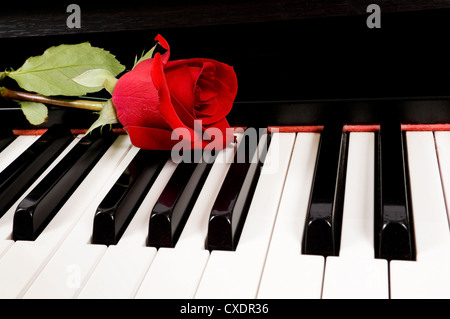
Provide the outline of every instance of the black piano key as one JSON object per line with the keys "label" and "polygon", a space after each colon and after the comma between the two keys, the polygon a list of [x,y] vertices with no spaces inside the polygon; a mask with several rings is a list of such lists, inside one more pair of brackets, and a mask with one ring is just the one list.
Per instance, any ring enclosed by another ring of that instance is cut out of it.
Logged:
{"label": "black piano key", "polygon": [[340,122],[325,124],[321,137],[317,158],[315,172],[305,225],[302,246],[302,253],[308,254],[328,256],[339,255],[340,239],[345,188],[347,155],[348,133],[343,132],[343,126]]}
{"label": "black piano key", "polygon": [[170,157],[170,152],[162,151],[152,151],[140,150],[99,205],[95,214],[92,241],[93,244],[116,245],[133,217],[144,198],[164,165]]}
{"label": "black piano key", "polygon": [[36,141],[6,168],[0,174],[0,216],[3,216],[6,212],[23,193],[56,158],[74,138],[69,129],[59,126],[54,126],[48,130]]}
{"label": "black piano key", "polygon": [[7,129],[1,129],[0,134],[0,152],[4,150],[11,142],[15,140],[16,137],[11,130]]}
{"label": "black piano key", "polygon": [[[261,168],[261,164],[264,160],[267,148],[268,139],[264,138],[261,142],[264,145],[259,145],[259,149],[264,150],[261,155],[258,161],[252,162],[254,155],[258,148],[245,140],[248,136],[243,136],[244,140],[240,144],[235,156],[215,201],[209,218],[207,240],[207,249],[212,250],[235,250],[237,246],[248,211],[260,174]],[[238,156],[245,154],[244,160]]]}
{"label": "black piano key", "polygon": [[190,163],[180,162],[177,167],[153,208],[151,214],[149,222],[148,246],[158,247],[174,247],[177,241],[193,207],[208,175],[211,169],[214,158],[210,158],[198,163],[192,162]]}
{"label": "black piano key", "polygon": [[410,210],[409,180],[406,149],[404,142],[404,138],[400,122],[387,122],[380,125],[380,131],[378,137],[377,156],[376,160],[377,166],[376,190],[375,243],[376,257],[391,260],[395,259],[406,260],[415,260],[415,246],[412,217]]}
{"label": "black piano key", "polygon": [[72,194],[111,145],[115,139],[117,135],[109,134],[98,136],[97,132],[92,135],[87,135],[72,148],[68,153],[44,178],[19,204],[14,215],[13,230],[13,240],[35,240],[65,202]]}

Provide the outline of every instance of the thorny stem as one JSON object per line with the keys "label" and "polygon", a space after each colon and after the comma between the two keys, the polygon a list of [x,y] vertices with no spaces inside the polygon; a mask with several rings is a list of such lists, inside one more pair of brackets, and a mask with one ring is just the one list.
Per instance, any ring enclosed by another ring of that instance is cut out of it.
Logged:
{"label": "thorny stem", "polygon": [[23,100],[48,104],[69,107],[91,110],[96,111],[101,111],[105,102],[87,100],[77,99],[73,99],[54,97],[46,96],[38,94],[16,91],[4,87],[0,87],[0,96],[7,99]]}

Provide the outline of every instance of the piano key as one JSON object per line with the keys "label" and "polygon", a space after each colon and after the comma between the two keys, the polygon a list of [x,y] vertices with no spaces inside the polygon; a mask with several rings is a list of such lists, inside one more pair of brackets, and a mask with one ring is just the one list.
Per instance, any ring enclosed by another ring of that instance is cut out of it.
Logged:
{"label": "piano key", "polygon": [[[444,194],[444,198],[446,203],[450,202],[450,165],[447,164],[450,163],[450,131],[435,131],[434,133],[436,149],[438,160],[439,167]],[[447,208],[447,216],[450,216],[450,212]]]}
{"label": "piano key", "polygon": [[[119,136],[118,139],[121,139],[122,144],[119,150],[126,147],[119,161],[115,163],[114,167],[110,167],[110,171],[106,170],[104,173],[99,173],[96,177],[100,180],[96,183],[102,184],[101,188],[95,188],[95,192],[89,195],[90,199],[83,208],[80,216],[68,231],[61,246],[69,245],[92,244],[93,224],[93,220],[95,215],[96,209],[112,188],[139,151],[141,149],[132,146],[128,136]],[[60,222],[64,222],[62,218]],[[104,178],[100,175],[103,174]]]}
{"label": "piano key", "polygon": [[97,137],[90,135],[81,139],[70,151],[19,204],[15,213],[13,227],[13,240],[35,240],[67,198],[71,195],[109,147],[117,136],[116,135]]}
{"label": "piano key", "polygon": [[69,245],[57,251],[32,283],[30,287],[25,293],[23,299],[68,299],[77,297],[93,270],[100,260],[106,251],[106,246],[102,245]]}
{"label": "piano key", "polygon": [[375,222],[376,232],[376,256],[387,260],[398,259],[415,260],[414,243],[414,236],[412,230],[411,219],[409,209],[409,181],[407,169],[407,165],[404,154],[403,138],[400,123],[396,122],[390,123],[381,123],[379,138],[379,153],[377,157],[377,189],[378,196],[377,209]]}
{"label": "piano key", "polygon": [[236,136],[236,142],[230,144],[224,149],[219,152],[216,157],[214,163],[196,202],[185,226],[175,247],[179,249],[194,249],[205,250],[205,242],[207,235],[208,221],[212,206],[217,196],[221,186],[231,165],[236,150],[242,139],[242,134],[239,133],[234,135]]}
{"label": "piano key", "polygon": [[440,260],[436,259],[412,261],[396,260],[391,261],[390,266],[390,282],[391,292],[390,297],[393,299],[446,299],[450,298],[449,285],[450,287],[450,276],[448,270],[450,266],[450,259],[447,257]]}
{"label": "piano key", "polygon": [[[235,144],[231,143],[226,149],[220,151],[217,156],[206,179],[203,187],[191,212],[184,228],[174,248],[160,248],[157,253],[136,295],[136,298],[193,298],[202,275],[209,256],[209,251],[205,249],[205,241],[207,234],[207,228],[209,215],[222,183],[231,164],[235,151]],[[242,137],[239,133],[237,136],[237,143],[239,143]]]}
{"label": "piano key", "polygon": [[1,241],[0,242],[0,259],[7,250],[13,245],[14,241],[12,240],[3,240]]}
{"label": "piano key", "polygon": [[54,126],[48,130],[25,151],[0,173],[0,216],[4,215],[8,209],[33,182],[55,159],[74,138],[69,130],[58,126]]}
{"label": "piano key", "polygon": [[235,250],[240,236],[253,195],[260,173],[261,164],[259,158],[258,149],[262,150],[261,159],[262,163],[266,154],[267,146],[267,134],[260,137],[259,145],[255,145],[256,139],[245,133],[242,141],[235,155],[234,160],[229,169],[213,206],[209,219],[207,241],[207,249],[212,250]]}
{"label": "piano key", "polygon": [[[25,296],[30,298],[43,292],[45,296],[58,298],[59,294],[65,298],[73,298],[77,296],[106,250],[96,249],[97,245],[91,245],[92,223],[95,210],[101,201],[137,153],[139,149],[132,147],[128,136],[121,134],[82,183],[36,241],[38,245],[52,246],[53,249],[44,263],[44,267],[42,271],[42,279],[37,278],[32,284]],[[81,270],[75,273],[80,283],[80,287],[66,287],[66,280],[50,286],[45,279],[56,269],[62,272],[80,265]]]}
{"label": "piano key", "polygon": [[2,288],[0,291],[0,298],[10,299],[13,298],[21,298],[41,269],[47,257],[51,251],[51,247],[44,245],[35,245],[34,242],[26,241],[19,241],[14,243],[12,247],[6,252],[0,262],[0,281]]}
{"label": "piano key", "polygon": [[[33,281],[48,262],[57,250],[63,244],[76,223],[81,217],[95,196],[106,187],[113,184],[108,178],[116,169],[130,149],[131,144],[128,136],[123,135],[118,137],[111,147],[99,161],[94,168],[51,221],[40,235],[34,242],[22,241],[18,241],[12,245],[0,260],[0,269],[4,269],[0,276],[0,284],[5,287],[11,284],[15,285],[13,289],[1,290],[2,297],[9,298],[15,298],[24,294]],[[25,270],[19,267],[15,267],[18,259],[23,261]],[[28,262],[30,267],[25,267]]]}
{"label": "piano key", "polygon": [[236,251],[212,251],[196,293],[195,298],[255,298],[262,273],[276,215],[278,210],[280,199],[287,173],[295,138],[295,133],[272,133],[270,146],[253,199]]}
{"label": "piano key", "polygon": [[135,215],[126,229],[117,245],[122,246],[144,247],[147,246],[148,236],[148,225],[152,209],[177,167],[177,164],[169,158],[161,170],[149,191],[139,207]]}
{"label": "piano key", "polygon": [[[120,134],[104,155],[100,159],[95,166],[73,194],[66,202],[41,234],[36,240],[37,243],[52,243],[57,239],[59,244],[66,241],[67,238],[82,217],[93,212],[92,207],[93,201],[96,200],[98,195],[103,193],[105,189],[112,186],[111,179],[117,176],[117,170],[123,169],[124,162],[133,148],[128,136]],[[91,217],[91,226],[92,224],[92,214]]]}
{"label": "piano key", "polygon": [[3,168],[0,176],[0,180],[1,184],[5,184],[8,180],[13,179],[14,175],[19,173],[40,154],[55,141],[59,138],[63,137],[63,138],[71,136],[70,130],[66,129],[65,130],[59,126],[54,126],[41,136],[30,136],[26,137],[24,136],[20,137],[20,140],[28,139],[30,143],[27,148],[19,151],[12,162],[8,166]]}
{"label": "piano key", "polygon": [[136,211],[148,192],[163,166],[169,158],[170,152],[162,151],[151,151],[141,150],[131,162],[99,205],[94,218],[94,225],[92,239],[92,243],[109,245],[117,243],[136,212]]}
{"label": "piano key", "polygon": [[440,258],[444,252],[450,251],[450,235],[447,223],[447,218],[441,180],[433,134],[432,132],[407,132],[407,138],[408,158],[410,171],[411,187],[411,194],[416,241],[417,259],[421,259]]}
{"label": "piano key", "polygon": [[294,148],[285,183],[265,264],[257,297],[265,299],[281,298],[306,299],[317,299],[321,297],[324,266],[324,256],[305,255],[301,254],[301,243],[310,193],[320,136],[318,133],[297,133]]}
{"label": "piano key", "polygon": [[330,123],[324,127],[321,137],[310,202],[305,226],[302,250],[304,254],[323,255],[323,256],[334,255],[338,255],[340,237],[345,181],[345,174],[347,154],[347,133],[342,132],[342,123]]}
{"label": "piano key", "polygon": [[16,159],[22,153],[37,140],[40,136],[24,135],[19,136],[6,147],[0,154],[0,171],[2,171]]}
{"label": "piano key", "polygon": [[388,266],[387,260],[381,259],[375,259],[374,242],[374,181],[375,175],[374,171],[375,147],[374,133],[350,133],[348,155],[348,162],[345,191],[340,251],[338,256],[330,256],[326,257],[322,298],[327,299],[339,299],[343,298],[356,299],[381,299],[387,299],[389,295]]}
{"label": "piano key", "polygon": [[156,248],[152,247],[132,247],[110,246],[81,291],[78,298],[83,299],[95,299],[93,298],[104,299],[119,298],[121,299],[134,297],[156,253]]}
{"label": "piano key", "polygon": [[[61,246],[25,295],[24,298],[33,298],[42,294],[47,298],[76,298],[107,251],[106,246],[87,244],[91,242],[93,212],[106,195],[106,194],[139,151],[138,148],[133,147],[120,164],[107,183],[104,191],[99,193],[91,203],[89,207]],[[123,235],[117,246],[126,248],[114,253],[115,258],[127,259],[127,247],[145,247],[147,232],[146,222],[149,217],[149,210],[158,197],[163,187],[168,181],[176,165],[169,159],[155,181],[151,189],[139,208],[129,226]],[[67,281],[71,278],[65,270],[72,269],[74,278],[78,281],[79,285],[67,285]],[[53,277],[52,273],[56,273],[62,277],[66,276],[64,280],[52,280],[52,284],[49,288],[46,278]],[[120,253],[125,254],[120,257]]]}
{"label": "piano key", "polygon": [[2,151],[9,145],[18,137],[16,136],[15,136],[11,130],[2,128],[0,132],[0,152]]}
{"label": "piano key", "polygon": [[210,254],[207,250],[166,248],[160,248],[157,253],[135,297],[138,299],[190,299],[194,296]]}
{"label": "piano key", "polygon": [[[436,272],[442,274],[442,272],[445,268],[446,262],[442,262],[442,258],[441,256],[438,260],[433,257],[431,261],[429,260],[421,259],[420,262],[399,262],[395,261],[391,262],[391,266],[399,263],[402,264],[402,271],[403,273],[402,278],[405,277],[405,278],[409,276],[409,279],[414,278],[413,276],[417,277],[417,273],[420,269],[420,271],[425,271],[429,273],[431,269]],[[344,247],[346,247],[344,238],[346,237],[345,224],[352,224],[350,223],[345,221],[346,219],[346,213],[345,213],[348,209],[344,208],[344,217],[343,222],[342,231],[341,250],[340,255],[349,250]],[[203,253],[196,254],[194,255],[198,256],[203,261],[198,263],[201,264],[205,265],[209,255],[204,253],[208,252],[204,250],[198,250],[202,252]],[[90,270],[92,270],[95,266],[99,259],[92,258],[91,263],[85,262],[90,266]],[[33,279],[37,277],[36,273],[39,273],[40,269],[42,269],[42,262],[41,264],[38,268],[34,267],[34,269],[38,269],[33,273],[32,277]],[[418,280],[420,279],[416,280],[416,284],[420,286],[421,284],[422,289],[426,288],[426,284],[420,282],[426,280]],[[86,282],[86,279],[90,274],[88,270],[88,274],[82,276],[81,285],[82,287],[84,282]],[[286,191],[288,186],[289,174],[288,172],[288,174],[285,187],[284,186],[284,191]],[[282,209],[281,211],[282,203],[280,203],[280,209],[277,217],[277,221],[278,223],[278,219],[281,215]],[[9,251],[8,248],[14,248],[10,246],[5,249],[7,251],[2,255],[7,256]],[[188,250],[185,250],[185,257],[183,258],[189,259],[189,257]],[[152,269],[156,262],[156,258],[151,264],[150,270],[151,269]],[[163,249],[161,251],[174,251],[177,249]],[[264,270],[268,269],[267,268],[269,259],[267,259],[266,264],[264,267]],[[229,263],[228,259],[224,257],[225,265],[225,267],[228,262]],[[204,270],[199,267],[197,267],[195,271],[200,272],[198,269],[201,269],[202,272]],[[134,282],[138,282],[139,280],[137,275],[134,280]],[[327,264],[328,260],[335,259],[334,257],[328,257]],[[94,255],[98,258],[99,258],[103,255],[101,253],[99,257],[99,255]],[[396,280],[401,280],[396,277],[390,280]],[[445,285],[442,284],[439,286],[445,289]],[[242,260],[240,261],[247,260],[246,258],[238,258]],[[337,258],[346,257],[346,255],[345,254]],[[175,261],[179,261],[181,259],[172,259]],[[444,277],[444,284],[446,279],[445,275],[444,274],[443,279]],[[349,153],[349,161],[351,161],[351,157]],[[20,293],[18,294],[22,296],[24,292]],[[230,255],[236,255],[236,252],[235,252]],[[68,247],[69,246],[63,246],[64,249]],[[182,255],[180,250],[178,255]],[[97,246],[95,245],[85,245],[88,246]],[[43,249],[44,253],[46,250],[44,247]],[[315,256],[306,256],[309,257],[317,257]],[[22,251],[26,251],[26,250],[22,248]],[[24,258],[20,254],[20,258]],[[240,263],[236,262],[236,266]],[[239,270],[235,270],[240,272],[243,270]],[[26,285],[30,285],[29,281]],[[277,225],[278,224],[275,224],[275,230]],[[226,257],[226,254],[221,255]],[[411,265],[416,265],[412,268]],[[427,287],[428,291],[427,292],[431,291]],[[275,231],[274,229],[274,235],[272,236],[275,236]],[[72,263],[68,265],[72,265],[75,263]],[[349,167],[351,167],[350,163],[349,162]],[[435,140],[438,140],[437,136]],[[76,253],[80,255],[82,254],[80,253]],[[269,254],[267,258],[269,258],[270,254]],[[318,257],[322,259],[324,258],[322,257]],[[361,263],[362,266],[365,263]],[[193,260],[191,263],[194,264]],[[347,195],[347,190],[346,192],[346,197]],[[92,214],[91,216],[91,221],[92,219]],[[76,258],[72,260],[77,260]],[[243,242],[241,241],[240,245]],[[158,252],[157,256],[160,253]],[[220,261],[220,258],[217,260]],[[294,159],[294,155],[292,155],[293,157]],[[444,181],[444,177],[442,177],[443,179]],[[272,237],[273,239],[276,237]],[[10,259],[10,257],[6,258]],[[134,292],[130,293],[133,294]],[[63,255],[62,252],[61,255]],[[326,265],[329,266],[329,264]],[[163,269],[162,266],[161,269]],[[232,268],[231,271],[233,271]],[[351,141],[350,144],[351,146]],[[347,258],[350,259],[352,258]],[[360,260],[362,259],[357,259]],[[404,266],[407,265],[409,266]]]}
{"label": "piano key", "polygon": [[211,162],[203,161],[200,163],[189,163],[181,162],[177,167],[154,206],[149,220],[148,245],[155,247],[174,247],[188,218],[190,213],[201,190],[212,166],[212,159]]}
{"label": "piano key", "polygon": [[[14,216],[16,208],[23,199],[28,195],[31,190],[37,186],[48,173],[52,171],[55,166],[71,151],[73,147],[77,145],[83,135],[81,134],[72,140],[72,141],[59,155],[46,169],[40,176],[36,178],[31,186],[25,191],[21,195],[17,200],[0,219],[0,239],[7,240],[12,240],[13,238],[12,229],[13,231],[13,224]],[[22,137],[24,136],[19,136],[18,139]]]}
{"label": "piano key", "polygon": [[374,243],[374,206],[375,200],[374,196],[375,192],[375,152],[376,146],[375,133],[369,133],[351,132],[349,139],[348,159],[344,203],[341,242],[339,257],[352,256],[364,257],[373,259],[375,254]]}
{"label": "piano key", "polygon": [[407,132],[406,137],[410,175],[411,197],[414,225],[416,249],[416,261],[391,261],[390,270],[391,298],[450,298],[450,274],[448,270],[450,266],[450,236],[447,213],[440,172],[444,186],[448,183],[448,169],[450,138],[447,133],[436,133],[436,142],[439,158],[439,163],[436,154],[436,149],[433,132]]}

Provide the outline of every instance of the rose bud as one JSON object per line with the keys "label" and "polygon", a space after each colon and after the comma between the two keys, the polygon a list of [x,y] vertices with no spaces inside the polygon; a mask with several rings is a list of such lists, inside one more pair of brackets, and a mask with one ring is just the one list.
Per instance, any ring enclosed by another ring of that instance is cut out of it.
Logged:
{"label": "rose bud", "polygon": [[[156,53],[153,58],[147,59],[138,63],[135,68],[122,76],[115,86],[112,99],[117,112],[118,119],[127,131],[133,144],[139,148],[148,149],[160,149],[171,150],[179,141],[187,142],[190,148],[211,148],[220,149],[224,147],[234,139],[225,116],[230,112],[237,92],[237,80],[236,75],[232,67],[214,60],[199,58],[169,61],[170,49],[165,39],[158,35],[155,39],[168,51],[163,54]],[[220,134],[208,135],[212,128]]]}

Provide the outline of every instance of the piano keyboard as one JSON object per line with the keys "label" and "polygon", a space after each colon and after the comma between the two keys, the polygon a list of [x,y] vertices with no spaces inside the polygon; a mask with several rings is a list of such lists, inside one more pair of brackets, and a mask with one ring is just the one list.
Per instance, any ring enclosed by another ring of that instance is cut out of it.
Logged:
{"label": "piano keyboard", "polygon": [[[236,143],[217,153],[211,163],[173,163],[169,153],[142,151],[131,145],[127,135],[98,137],[78,135],[51,129],[42,136],[5,136],[0,142],[0,188],[9,201],[0,220],[0,298],[9,298],[327,298],[450,298],[450,235],[446,204],[450,193],[450,132],[441,131],[409,132],[402,134],[399,127],[388,123],[378,132],[342,132],[342,126],[325,127],[323,133],[303,132],[274,133],[260,137],[258,149],[247,153],[243,162],[237,163],[235,155],[245,140],[239,135]],[[264,165],[254,160],[264,156]]]}

